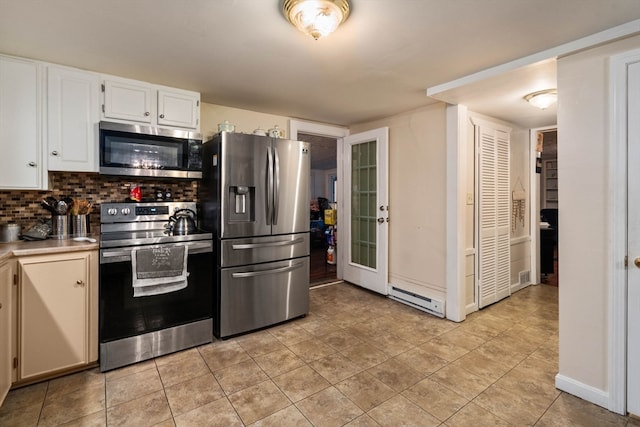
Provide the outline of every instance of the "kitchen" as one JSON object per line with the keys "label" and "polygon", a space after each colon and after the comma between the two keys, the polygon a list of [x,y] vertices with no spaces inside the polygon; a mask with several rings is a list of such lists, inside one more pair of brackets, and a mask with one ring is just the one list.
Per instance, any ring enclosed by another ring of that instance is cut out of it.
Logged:
{"label": "kitchen", "polygon": [[[421,253],[424,247],[420,246],[418,251],[399,254],[391,257],[391,273],[395,280],[417,280],[433,285],[441,285],[445,282],[444,257],[441,250],[426,246],[427,256],[416,257],[415,253]],[[216,124],[227,119],[236,124],[241,131],[250,132],[257,127],[269,127],[273,124],[278,124],[282,129],[287,129],[288,116],[266,115],[229,107],[223,107],[213,104],[203,104],[201,114],[204,134],[204,122],[208,123],[210,133],[215,131]],[[392,171],[401,171],[408,160],[412,169],[422,171],[421,182],[444,182],[444,172],[441,168],[444,148],[439,146],[429,148],[430,152],[421,152],[421,157],[408,155],[400,150],[392,151]],[[427,141],[444,140],[442,125],[445,116],[444,107],[440,105],[434,105],[429,107],[425,107],[412,114],[397,117],[398,124],[404,120],[420,122],[418,131]],[[412,230],[398,229],[392,239],[399,239],[395,244],[397,248],[402,248],[402,242],[412,238],[412,231],[419,230],[421,241],[444,241],[444,214],[430,210],[428,205],[420,205],[420,211],[428,213],[420,221],[419,225],[425,227]],[[397,206],[396,215],[400,215],[397,224],[410,223],[415,220],[410,216],[408,223],[403,216],[403,212],[412,212],[405,209],[417,203],[409,188],[403,188],[401,184],[402,180],[396,180],[393,194],[396,199],[392,205]],[[439,205],[444,205],[445,197],[442,189],[429,187],[426,199],[437,200]],[[114,185],[112,196],[128,193],[127,181]],[[80,173],[74,182],[69,182],[69,188],[83,188],[76,184],[85,180]],[[37,205],[40,199],[49,193],[44,192],[32,200],[34,212],[40,209]],[[67,189],[53,195],[57,197],[70,194],[84,197],[84,192],[71,194]],[[12,194],[6,197],[23,199],[23,191],[16,194]],[[97,191],[102,191],[101,186],[108,183],[96,183]],[[418,150],[424,150],[424,146],[416,144]],[[15,205],[20,202],[9,201],[8,205]],[[172,189],[178,195],[181,189]],[[424,203],[422,198],[418,203]]]}

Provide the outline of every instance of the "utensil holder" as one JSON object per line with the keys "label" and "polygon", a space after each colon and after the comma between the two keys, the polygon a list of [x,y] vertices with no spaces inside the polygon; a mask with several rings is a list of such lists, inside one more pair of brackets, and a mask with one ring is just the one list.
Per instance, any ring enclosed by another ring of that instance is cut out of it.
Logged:
{"label": "utensil holder", "polygon": [[52,238],[57,239],[66,239],[68,236],[68,217],[65,215],[52,215]]}
{"label": "utensil holder", "polygon": [[72,236],[77,237],[85,237],[89,232],[89,214],[81,214],[79,215],[71,215],[71,232]]}

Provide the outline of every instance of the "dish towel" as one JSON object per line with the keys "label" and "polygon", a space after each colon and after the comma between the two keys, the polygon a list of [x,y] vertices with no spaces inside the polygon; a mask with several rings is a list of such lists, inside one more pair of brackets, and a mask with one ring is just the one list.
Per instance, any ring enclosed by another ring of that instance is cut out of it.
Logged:
{"label": "dish towel", "polygon": [[188,284],[187,260],[188,256],[188,247],[180,245],[174,246],[158,246],[142,248],[134,248],[131,253],[132,271],[132,284],[135,297],[149,296],[170,293],[186,288]]}

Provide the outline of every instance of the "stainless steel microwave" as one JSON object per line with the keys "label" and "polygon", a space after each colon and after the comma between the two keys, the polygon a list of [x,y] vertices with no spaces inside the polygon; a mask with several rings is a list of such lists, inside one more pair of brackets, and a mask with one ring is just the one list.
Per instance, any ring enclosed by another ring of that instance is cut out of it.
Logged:
{"label": "stainless steel microwave", "polygon": [[142,177],[157,177],[191,179],[197,179],[202,177],[202,160],[201,155],[202,139],[200,134],[194,132],[108,122],[100,122],[99,128],[100,174]]}

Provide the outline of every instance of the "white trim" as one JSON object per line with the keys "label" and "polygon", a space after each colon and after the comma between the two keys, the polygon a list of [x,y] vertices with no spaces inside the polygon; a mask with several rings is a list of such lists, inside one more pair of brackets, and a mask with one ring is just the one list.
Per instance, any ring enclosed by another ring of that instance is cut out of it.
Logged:
{"label": "white trim", "polygon": [[555,384],[556,388],[595,404],[606,408],[608,406],[609,398],[609,393],[591,386],[582,383],[573,379],[560,374],[557,374],[555,378]]}
{"label": "white trim", "polygon": [[[344,206],[343,202],[344,188],[342,187],[344,179],[342,179],[344,175],[343,164],[343,138],[349,135],[349,129],[342,127],[333,125],[290,119],[289,122],[289,132],[290,138],[296,140],[299,132],[317,135],[337,138],[337,154],[336,152],[337,166],[336,173],[338,182],[337,187],[337,198],[336,202],[338,207]],[[345,251],[337,250],[337,262],[336,275],[337,279],[342,280],[343,276],[343,269],[345,258]],[[344,209],[338,209],[338,224],[344,223]]]}
{"label": "white trim", "polygon": [[640,32],[640,19],[638,19],[561,45],[556,47],[533,54],[519,59],[474,73],[452,81],[428,88],[426,91],[426,95],[431,97],[440,93],[484,80],[523,67],[553,58],[559,57],[574,53],[578,51],[634,35]]}
{"label": "white trim", "polygon": [[527,243],[531,241],[531,237],[527,235],[526,235],[510,239],[510,244],[511,246],[519,244]]}
{"label": "white trim", "polygon": [[475,255],[476,251],[475,248],[471,247],[472,248],[467,248],[465,251],[465,256],[468,256]]}
{"label": "white trim", "polygon": [[610,355],[608,365],[608,372],[610,396],[607,408],[612,411],[626,415],[627,397],[626,383],[627,377],[626,363],[627,353],[627,270],[622,261],[627,254],[627,99],[627,63],[640,61],[640,49],[610,57],[609,71],[610,81],[610,111],[609,176],[610,212],[610,232],[611,246],[608,264],[610,279],[608,317],[609,326],[608,330]]}
{"label": "white trim", "polygon": [[465,234],[466,180],[466,156],[467,136],[466,132],[467,110],[466,106],[460,105],[448,105],[446,109],[446,246],[446,318],[453,321],[459,322],[465,319],[466,315],[465,298],[465,261],[467,249],[465,247]]}

